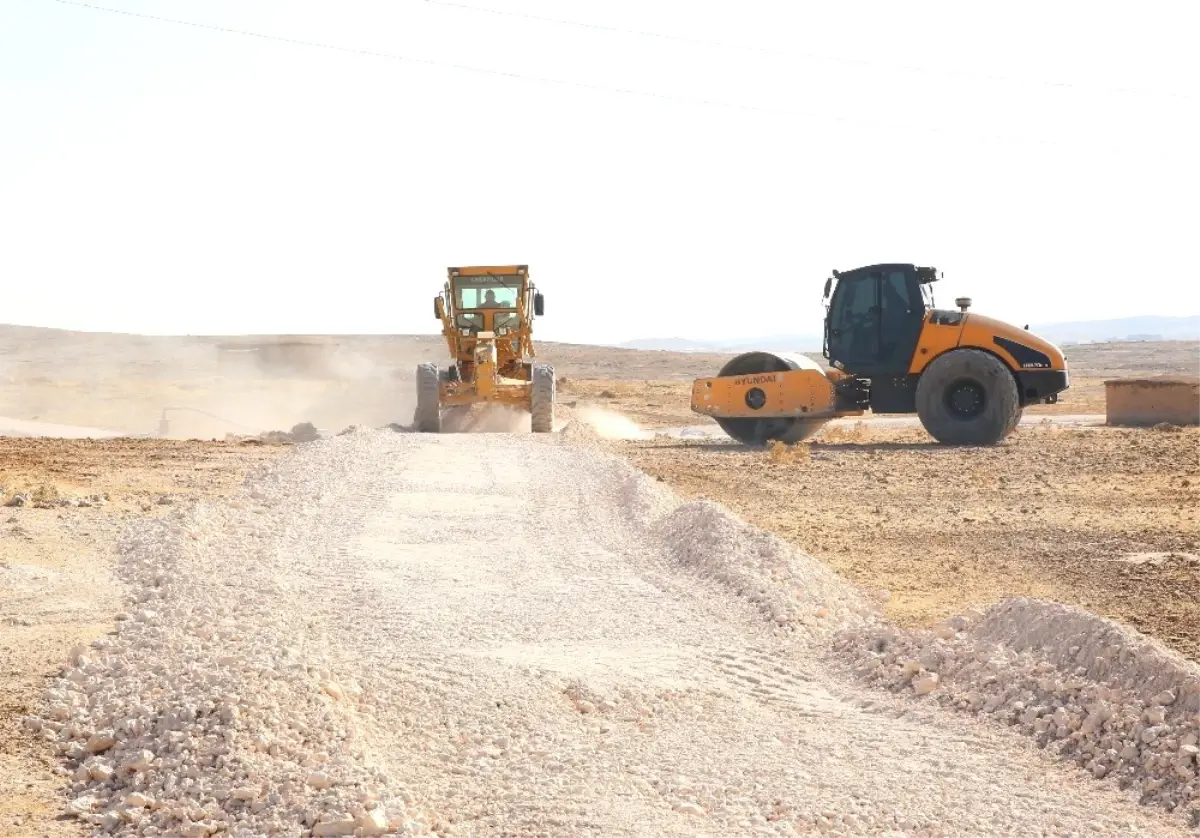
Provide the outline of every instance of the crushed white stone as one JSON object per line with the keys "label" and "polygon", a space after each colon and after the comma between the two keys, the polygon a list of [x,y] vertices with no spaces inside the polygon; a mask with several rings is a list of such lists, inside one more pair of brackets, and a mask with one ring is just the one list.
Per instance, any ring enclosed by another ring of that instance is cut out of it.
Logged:
{"label": "crushed white stone", "polygon": [[[131,595],[116,633],[73,653],[28,727],[57,744],[70,782],[66,812],[116,836],[203,836],[660,834],[853,835],[1016,834],[1187,835],[1187,822],[1118,792],[1121,777],[1167,808],[1194,801],[1197,736],[1184,720],[1196,711],[1191,669],[1077,616],[1055,617],[1057,638],[1017,630],[1042,612],[1020,603],[935,633],[913,634],[887,627],[866,599],[818,562],[705,501],[686,503],[600,446],[529,436],[434,436],[366,431],[300,445],[226,501],[174,507],[164,518],[136,524],[123,547],[122,573]],[[1084,771],[1041,759],[1007,731],[972,717],[990,716],[1071,751]],[[1045,651],[1068,640],[1075,652]]]}
{"label": "crushed white stone", "polygon": [[1145,636],[1079,608],[1018,597],[998,604],[985,613],[957,617],[928,631],[908,631],[881,624],[845,630],[834,644],[859,677],[894,692],[926,695],[943,705],[1016,729],[1097,777],[1105,778],[1170,811],[1185,809],[1190,820],[1200,821],[1200,768],[1196,761],[1197,726],[1200,715],[1200,666]]}

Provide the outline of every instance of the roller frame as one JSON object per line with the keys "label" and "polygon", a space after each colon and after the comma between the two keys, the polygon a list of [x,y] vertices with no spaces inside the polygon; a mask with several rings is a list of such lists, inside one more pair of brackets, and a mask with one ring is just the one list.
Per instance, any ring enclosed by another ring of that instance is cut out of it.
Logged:
{"label": "roller frame", "polygon": [[694,412],[714,418],[731,437],[748,444],[763,444],[770,441],[797,442],[815,434],[829,419],[863,414],[864,410],[839,408],[835,381],[843,376],[835,371],[829,374],[807,356],[786,353],[748,352],[731,359],[715,377],[696,379],[693,384],[691,408]]}

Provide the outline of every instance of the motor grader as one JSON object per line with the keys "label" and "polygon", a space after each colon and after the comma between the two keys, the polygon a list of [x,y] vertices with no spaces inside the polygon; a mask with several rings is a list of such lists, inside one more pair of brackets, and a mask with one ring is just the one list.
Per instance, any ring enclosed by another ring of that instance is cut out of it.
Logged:
{"label": "motor grader", "polygon": [[443,292],[434,299],[435,315],[440,322],[453,361],[445,370],[434,363],[424,363],[417,366],[417,404],[414,423],[417,431],[439,433],[446,417],[467,412],[474,404],[498,404],[529,411],[533,433],[548,433],[553,431],[556,387],[554,368],[549,365],[533,363],[532,318],[544,313],[544,298],[529,279],[528,265],[500,266],[450,267]]}
{"label": "motor grader", "polygon": [[825,316],[823,354],[831,368],[827,370],[807,356],[757,351],[740,354],[724,365],[716,377],[695,379],[691,399],[692,411],[714,418],[728,435],[748,445],[777,440],[792,444],[812,436],[832,418],[860,415],[869,410],[877,414],[916,414],[924,427],[940,444],[991,445],[1003,440],[1015,429],[1026,405],[1055,402],[1070,383],[1065,359],[1058,347],[1024,329],[969,311],[970,298],[956,299],[957,310],[936,308],[930,285],[940,277],[935,268],[889,262],[833,273],[824,285]]}

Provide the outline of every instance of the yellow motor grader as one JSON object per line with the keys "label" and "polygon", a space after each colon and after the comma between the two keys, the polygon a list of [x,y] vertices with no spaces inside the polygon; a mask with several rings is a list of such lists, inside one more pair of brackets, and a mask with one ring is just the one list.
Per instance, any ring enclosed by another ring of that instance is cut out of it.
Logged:
{"label": "yellow motor grader", "polygon": [[439,319],[453,361],[444,371],[434,363],[424,363],[417,366],[417,403],[415,421],[416,431],[440,433],[446,413],[465,412],[474,404],[498,404],[529,411],[533,433],[552,433],[556,392],[555,372],[551,365],[533,363],[532,317],[544,315],[544,298],[529,279],[528,265],[450,267],[443,293],[434,299],[435,316]]}
{"label": "yellow motor grader", "polygon": [[969,311],[970,298],[956,299],[957,310],[935,308],[930,286],[939,277],[935,268],[890,262],[834,273],[825,283],[824,355],[832,369],[826,370],[805,355],[754,351],[735,356],[713,377],[694,381],[691,402],[692,411],[714,418],[727,435],[750,445],[776,440],[792,444],[812,436],[830,419],[865,413],[916,414],[924,427],[940,444],[991,445],[1003,440],[1015,429],[1026,405],[1055,402],[1069,384],[1067,365],[1060,348],[1022,328]]}

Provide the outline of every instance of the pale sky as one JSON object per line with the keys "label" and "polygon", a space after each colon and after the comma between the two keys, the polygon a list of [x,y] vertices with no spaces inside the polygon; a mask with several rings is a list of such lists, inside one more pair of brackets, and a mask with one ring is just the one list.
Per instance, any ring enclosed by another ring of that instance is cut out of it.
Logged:
{"label": "pale sky", "polygon": [[830,271],[890,260],[935,265],[947,275],[934,289],[941,304],[969,294],[977,311],[1023,323],[1199,312],[1200,102],[1194,40],[1200,24],[1198,3],[938,2],[668,2],[664,0],[324,0],[97,0],[93,5],[416,60],[325,49],[123,15],[50,0],[0,0],[0,322],[145,334],[435,332],[431,301],[451,265],[528,263],[548,305],[534,338],[597,343],[656,336],[715,338],[820,331],[820,289]]}

